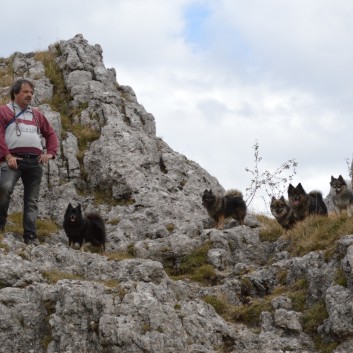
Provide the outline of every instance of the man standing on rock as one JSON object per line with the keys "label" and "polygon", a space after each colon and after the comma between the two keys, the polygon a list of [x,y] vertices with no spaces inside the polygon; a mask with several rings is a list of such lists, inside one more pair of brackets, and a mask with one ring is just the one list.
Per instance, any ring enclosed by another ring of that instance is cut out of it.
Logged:
{"label": "man standing on rock", "polygon": [[[24,79],[18,79],[12,86],[10,92],[11,102],[5,105],[0,106],[0,163],[1,168],[0,181],[0,230],[4,230],[6,222],[10,200],[12,194],[16,183],[20,177],[24,186],[23,204],[23,237],[26,244],[36,243],[36,224],[38,209],[38,202],[40,187],[43,171],[43,165],[48,163],[50,159],[55,158],[58,146],[58,139],[52,127],[46,118],[39,110],[35,109],[30,106],[34,91],[34,86],[31,81]],[[46,153],[44,150],[43,141],[42,136],[46,142]]]}

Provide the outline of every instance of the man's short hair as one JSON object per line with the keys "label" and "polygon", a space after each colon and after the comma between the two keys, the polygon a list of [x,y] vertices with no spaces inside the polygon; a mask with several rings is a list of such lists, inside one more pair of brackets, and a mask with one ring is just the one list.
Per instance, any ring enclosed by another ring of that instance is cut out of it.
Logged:
{"label": "man's short hair", "polygon": [[18,80],[14,82],[10,90],[10,95],[12,102],[15,98],[15,94],[18,94],[20,91],[23,84],[28,84],[34,91],[34,84],[30,81],[26,79],[18,79]]}

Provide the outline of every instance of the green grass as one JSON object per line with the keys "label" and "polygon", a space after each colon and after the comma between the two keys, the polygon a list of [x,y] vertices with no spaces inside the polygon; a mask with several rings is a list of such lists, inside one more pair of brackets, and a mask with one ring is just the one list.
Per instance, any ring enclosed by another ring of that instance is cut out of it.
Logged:
{"label": "green grass", "polygon": [[232,321],[245,323],[247,326],[254,327],[259,327],[261,322],[260,323],[261,313],[265,311],[274,312],[271,303],[271,297],[267,298],[254,299],[250,304],[241,306],[235,306],[231,307],[230,314]]}
{"label": "green grass", "polygon": [[65,122],[70,115],[70,108],[69,104],[71,100],[71,97],[66,88],[64,77],[62,72],[55,62],[56,56],[52,52],[47,51],[43,51],[39,52],[35,52],[34,59],[43,63],[45,70],[45,75],[50,81],[53,85],[53,96],[51,100],[47,103],[51,106],[52,110],[59,112],[63,116],[67,118],[62,121],[63,125],[63,129],[65,130]]}
{"label": "green grass", "polygon": [[213,266],[207,263],[207,255],[209,250],[211,246],[209,242],[207,242],[196,249],[189,255],[184,256],[180,259],[180,263],[177,267],[166,264],[164,264],[166,272],[175,280],[186,279],[197,282],[204,285],[216,285],[218,280],[215,270]]}
{"label": "green grass", "polygon": [[328,315],[325,303],[323,299],[321,299],[309,308],[306,308],[303,312],[302,321],[303,327],[303,331],[307,334],[313,339],[315,346],[316,350],[321,353],[332,353],[337,346],[338,346],[340,342],[331,342],[323,341],[321,337],[317,331],[318,327],[323,324],[328,317]]}

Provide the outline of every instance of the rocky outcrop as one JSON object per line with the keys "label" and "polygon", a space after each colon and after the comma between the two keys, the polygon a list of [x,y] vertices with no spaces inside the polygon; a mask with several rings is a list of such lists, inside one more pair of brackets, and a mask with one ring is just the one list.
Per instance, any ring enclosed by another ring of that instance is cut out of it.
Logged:
{"label": "rocky outcrop", "polygon": [[[54,111],[49,103],[58,97],[58,88],[40,55],[16,53],[11,57],[0,62],[1,67],[5,72],[11,62],[14,77],[29,77],[36,85],[35,103],[51,122],[60,138],[60,152],[46,169],[41,192],[40,217],[54,220],[59,226],[59,230],[45,237],[38,246],[26,246],[16,232],[5,230],[0,243],[0,352],[71,353],[99,352],[164,353],[248,353],[317,352],[314,335],[333,347],[331,351],[338,353],[353,351],[352,298],[353,235],[348,235],[338,241],[336,254],[328,260],[323,252],[313,252],[301,257],[291,257],[283,245],[283,238],[273,243],[261,241],[259,234],[260,224],[254,215],[247,215],[245,225],[239,226],[235,221],[228,223],[223,231],[216,230],[200,202],[204,189],[224,192],[218,181],[197,164],[171,149],[164,140],[157,137],[154,117],[143,109],[131,87],[118,84],[115,70],[104,68],[101,46],[89,44],[80,34],[67,41],[61,41],[49,47],[47,54],[51,55],[61,76],[65,97],[66,111]],[[107,251],[104,255],[70,249],[62,227],[63,215],[69,202],[80,203],[85,211],[98,210],[106,222],[108,236]],[[205,249],[210,281],[206,283],[179,276],[186,257],[201,248]],[[307,329],[306,317],[299,309],[298,296],[309,308],[321,304],[328,314],[314,333]],[[243,320],[241,309],[257,304],[264,306],[252,320]],[[22,188],[18,184],[11,205],[11,213],[21,211]],[[94,134],[95,138],[87,141],[75,130],[74,126]],[[346,284],[339,284],[334,280],[338,270],[346,280]],[[9,91],[5,84],[0,92],[3,96]],[[294,288],[292,293],[282,288]],[[63,124],[68,118],[71,124]]]}

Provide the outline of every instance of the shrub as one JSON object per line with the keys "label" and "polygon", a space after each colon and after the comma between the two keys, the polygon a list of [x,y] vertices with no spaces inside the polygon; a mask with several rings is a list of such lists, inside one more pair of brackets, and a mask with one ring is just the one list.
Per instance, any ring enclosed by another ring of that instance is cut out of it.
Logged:
{"label": "shrub", "polygon": [[[296,173],[296,168],[298,164],[295,159],[291,159],[281,165],[273,171],[266,170],[260,171],[260,165],[262,158],[259,154],[259,144],[256,140],[253,149],[254,147],[254,162],[255,164],[253,169],[245,168],[245,171],[251,174],[251,179],[250,186],[246,188],[246,193],[245,197],[247,206],[249,206],[252,202],[260,190],[264,190],[265,194],[270,198],[273,196],[279,197],[286,193],[288,184],[292,181],[293,177]],[[265,204],[268,205],[269,201],[262,197]]]}

